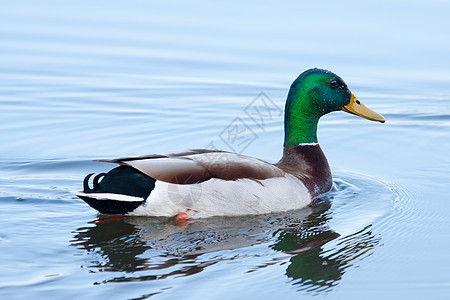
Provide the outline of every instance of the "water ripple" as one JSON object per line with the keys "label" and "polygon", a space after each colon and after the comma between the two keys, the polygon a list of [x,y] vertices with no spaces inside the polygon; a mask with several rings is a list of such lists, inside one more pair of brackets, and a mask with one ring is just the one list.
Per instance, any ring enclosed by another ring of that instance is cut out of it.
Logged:
{"label": "water ripple", "polygon": [[[300,290],[317,293],[335,286],[349,267],[354,267],[367,257],[371,255],[380,242],[379,229],[373,227],[379,218],[390,213],[385,207],[390,207],[395,197],[390,189],[381,183],[362,177],[339,172],[335,180],[334,190],[320,199],[315,205],[301,210],[257,216],[229,217],[216,217],[198,220],[184,227],[177,226],[172,219],[164,218],[118,217],[101,217],[95,220],[88,226],[81,227],[75,231],[72,245],[88,254],[85,266],[94,272],[126,272],[135,275],[112,277],[97,283],[104,284],[115,282],[157,280],[176,276],[194,276],[217,264],[225,263],[229,261],[249,259],[249,273],[261,272],[272,266],[281,266],[287,263],[286,276],[293,279],[292,284],[299,286]],[[261,258],[265,256],[268,258],[261,265]],[[254,247],[264,246],[256,252]],[[258,256],[258,263],[252,262]]]}

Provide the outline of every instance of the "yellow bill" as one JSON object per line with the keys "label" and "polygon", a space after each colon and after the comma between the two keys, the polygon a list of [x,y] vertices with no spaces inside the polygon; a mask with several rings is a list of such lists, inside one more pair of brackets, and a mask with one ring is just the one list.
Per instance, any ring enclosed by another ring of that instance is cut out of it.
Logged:
{"label": "yellow bill", "polygon": [[361,103],[352,93],[350,103],[346,105],[342,108],[342,110],[362,117],[368,119],[368,120],[377,121],[384,123],[385,121],[384,117],[380,115],[374,111],[370,109]]}

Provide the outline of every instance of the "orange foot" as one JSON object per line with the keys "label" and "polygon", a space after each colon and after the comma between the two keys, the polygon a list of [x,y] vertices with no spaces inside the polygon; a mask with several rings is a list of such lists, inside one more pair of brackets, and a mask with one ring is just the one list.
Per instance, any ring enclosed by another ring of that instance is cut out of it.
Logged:
{"label": "orange foot", "polygon": [[182,212],[175,216],[175,221],[177,226],[184,226],[190,224],[190,223],[188,220],[187,222],[188,216],[186,213]]}

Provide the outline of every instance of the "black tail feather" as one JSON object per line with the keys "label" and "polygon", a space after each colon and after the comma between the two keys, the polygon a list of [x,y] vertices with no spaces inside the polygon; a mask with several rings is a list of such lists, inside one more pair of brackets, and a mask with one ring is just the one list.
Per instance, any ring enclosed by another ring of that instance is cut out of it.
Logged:
{"label": "black tail feather", "polygon": [[95,176],[93,180],[93,188],[89,188],[89,180],[93,174],[88,174],[84,180],[84,193],[109,193],[140,197],[146,199],[154,188],[156,180],[129,166],[120,166],[111,170],[107,173],[101,173]]}
{"label": "black tail feather", "polygon": [[99,173],[101,174],[96,175],[93,180],[93,190],[98,190],[99,188],[99,179],[107,175],[106,173]]}
{"label": "black tail feather", "polygon": [[100,173],[93,178],[93,188],[90,188],[89,183],[90,178],[95,174],[90,172],[84,179],[83,184],[84,194],[97,193],[105,193],[118,194],[142,198],[142,201],[123,201],[111,199],[106,200],[106,199],[99,200],[98,197],[90,197],[87,195],[80,196],[87,204],[102,213],[109,214],[125,214],[132,211],[144,202],[154,188],[156,180],[129,166],[119,166],[106,173]]}
{"label": "black tail feather", "polygon": [[83,200],[90,206],[98,211],[103,214],[109,214],[113,215],[122,214],[126,214],[134,210],[145,202],[145,200],[139,201],[130,201],[108,200],[101,200],[91,197],[78,195]]}
{"label": "black tail feather", "polygon": [[89,180],[92,175],[94,175],[94,173],[92,173],[88,174],[84,179],[83,184],[83,191],[86,193],[90,193],[94,192],[89,186]]}

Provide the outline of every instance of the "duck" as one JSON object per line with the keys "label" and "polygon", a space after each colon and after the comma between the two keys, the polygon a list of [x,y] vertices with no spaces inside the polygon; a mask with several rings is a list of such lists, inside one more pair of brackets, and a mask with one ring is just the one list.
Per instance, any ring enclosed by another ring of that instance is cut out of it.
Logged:
{"label": "duck", "polygon": [[119,165],[105,173],[89,174],[83,179],[83,190],[75,194],[101,214],[112,215],[181,217],[182,220],[217,216],[236,216],[261,214],[300,209],[312,204],[319,196],[329,191],[332,187],[332,174],[327,159],[318,142],[317,129],[319,119],[326,114],[336,111],[342,111],[359,116],[372,121],[385,122],[384,117],[364,105],[349,89],[347,85],[339,76],[328,70],[315,68],[304,71],[296,78],[290,87],[285,104],[283,154],[280,160],[273,164],[260,159],[236,153],[214,149],[192,149],[162,154],[154,154],[136,157],[96,160]]}

